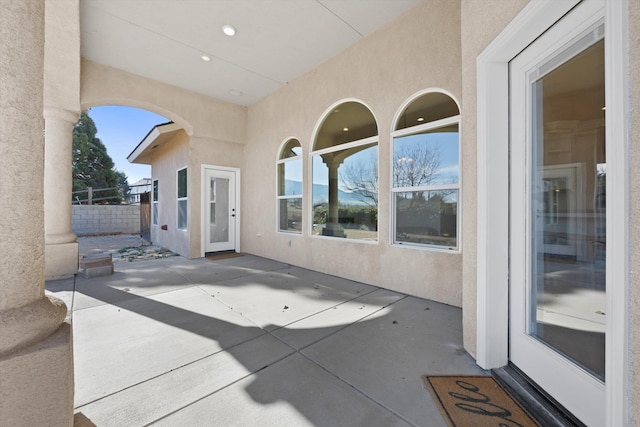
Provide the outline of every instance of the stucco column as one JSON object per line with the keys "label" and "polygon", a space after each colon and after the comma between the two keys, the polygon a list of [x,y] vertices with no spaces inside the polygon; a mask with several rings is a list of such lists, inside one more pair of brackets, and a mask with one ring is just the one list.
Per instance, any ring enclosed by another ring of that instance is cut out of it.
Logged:
{"label": "stucco column", "polygon": [[72,210],[71,203],[72,181],[72,137],[73,127],[79,118],[79,114],[62,109],[50,107],[44,107],[45,130],[44,195],[45,229],[45,279],[53,279],[71,276],[78,272],[78,245],[76,236],[72,231]]}
{"label": "stucco column", "polygon": [[72,425],[73,413],[73,372],[70,326],[64,321],[67,311],[63,301],[44,295],[43,129],[44,125],[42,111],[43,87],[44,0],[10,0],[4,3],[0,17],[0,149],[0,218],[2,222],[0,247],[0,425]]}

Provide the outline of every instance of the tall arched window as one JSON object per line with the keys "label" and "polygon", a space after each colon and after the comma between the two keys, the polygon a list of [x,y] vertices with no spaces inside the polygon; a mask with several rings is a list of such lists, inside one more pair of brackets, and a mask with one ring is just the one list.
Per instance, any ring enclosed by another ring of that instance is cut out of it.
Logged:
{"label": "tall arched window", "polygon": [[302,195],[303,191],[302,166],[302,150],[300,142],[293,138],[286,141],[281,149],[277,163],[277,176],[278,188],[277,195],[278,217],[278,231],[287,232],[301,233],[302,229]]}
{"label": "tall arched window", "polygon": [[313,147],[312,158],[312,167],[313,183],[312,189],[313,213],[313,234],[325,236],[377,241],[378,179],[378,129],[374,116],[367,107],[358,102],[349,101],[338,105],[329,110],[317,132]]}
{"label": "tall arched window", "polygon": [[454,250],[459,248],[458,231],[459,225],[460,161],[459,133],[460,119],[458,104],[449,96],[440,92],[429,92],[410,102],[399,116],[392,137],[393,144],[392,153],[393,158],[392,179],[393,213],[392,238],[393,244],[418,246]]}

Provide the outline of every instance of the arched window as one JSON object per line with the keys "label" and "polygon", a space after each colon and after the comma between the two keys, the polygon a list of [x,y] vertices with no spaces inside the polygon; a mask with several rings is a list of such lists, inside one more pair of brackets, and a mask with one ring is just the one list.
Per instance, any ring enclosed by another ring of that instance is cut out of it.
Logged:
{"label": "arched window", "polygon": [[459,134],[460,118],[458,104],[449,96],[440,92],[429,92],[410,102],[399,116],[392,137],[392,197],[393,213],[392,238],[394,244],[419,246],[455,250],[459,248],[458,236],[460,179],[460,151]]}
{"label": "arched window", "polygon": [[301,233],[302,229],[302,192],[303,187],[302,172],[302,148],[300,142],[293,138],[286,141],[281,149],[277,163],[278,185],[277,197],[278,215],[278,231],[287,232]]}
{"label": "arched window", "polygon": [[313,227],[312,234],[325,236],[377,241],[378,179],[378,129],[374,116],[367,107],[358,102],[349,101],[338,105],[329,110],[317,131],[312,152],[312,166],[313,184],[312,188],[313,214]]}

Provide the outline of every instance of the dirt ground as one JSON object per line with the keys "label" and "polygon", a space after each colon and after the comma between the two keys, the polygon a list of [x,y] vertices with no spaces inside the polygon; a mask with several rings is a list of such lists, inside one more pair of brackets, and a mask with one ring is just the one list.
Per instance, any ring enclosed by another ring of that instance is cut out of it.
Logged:
{"label": "dirt ground", "polygon": [[155,245],[150,244],[143,239],[139,235],[120,234],[116,235],[84,236],[78,237],[80,259],[86,255],[98,253],[111,253],[114,262],[119,261],[141,261],[168,257],[178,255],[165,248]]}

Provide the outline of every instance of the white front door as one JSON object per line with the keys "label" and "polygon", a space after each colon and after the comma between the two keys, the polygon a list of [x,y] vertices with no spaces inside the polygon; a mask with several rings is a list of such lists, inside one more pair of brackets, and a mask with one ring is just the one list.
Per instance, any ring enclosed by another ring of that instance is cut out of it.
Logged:
{"label": "white front door", "polygon": [[595,426],[605,425],[605,331],[607,322],[606,295],[606,223],[605,92],[603,0],[585,0],[510,62],[510,238],[510,328],[509,357],[527,376],[585,424]]}
{"label": "white front door", "polygon": [[205,253],[223,251],[238,250],[237,241],[238,211],[236,201],[237,196],[236,191],[237,171],[232,170],[205,168],[203,174],[204,198],[203,237]]}

